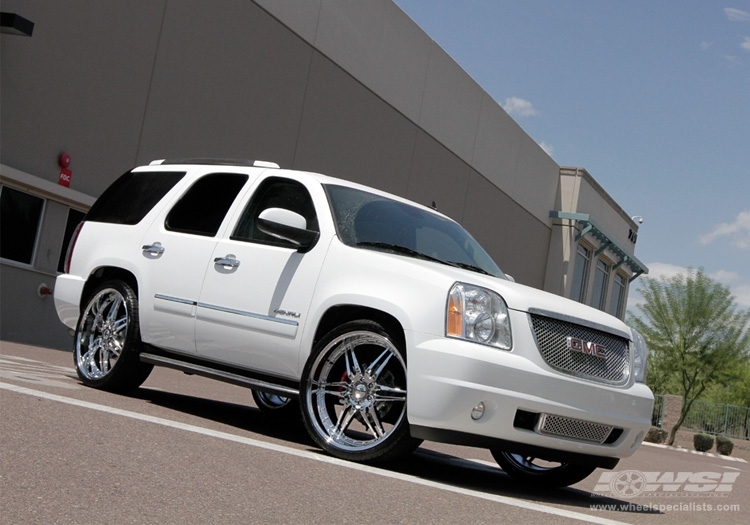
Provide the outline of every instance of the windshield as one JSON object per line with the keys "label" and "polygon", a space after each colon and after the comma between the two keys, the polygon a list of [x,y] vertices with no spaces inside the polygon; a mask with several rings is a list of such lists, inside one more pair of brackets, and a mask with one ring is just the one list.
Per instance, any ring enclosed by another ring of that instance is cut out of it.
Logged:
{"label": "windshield", "polygon": [[333,213],[339,237],[348,246],[390,252],[407,256],[426,259],[502,278],[506,278],[500,269],[486,252],[460,225],[449,219],[423,209],[358,189],[334,185],[324,185]]}

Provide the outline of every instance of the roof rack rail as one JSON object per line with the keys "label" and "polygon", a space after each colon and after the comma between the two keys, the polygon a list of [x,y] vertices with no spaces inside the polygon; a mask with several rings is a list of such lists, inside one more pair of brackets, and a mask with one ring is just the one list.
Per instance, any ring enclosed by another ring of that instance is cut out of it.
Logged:
{"label": "roof rack rail", "polygon": [[218,158],[175,158],[173,159],[162,159],[153,161],[148,165],[163,165],[186,164],[214,165],[237,166],[247,166],[280,169],[279,165],[272,162],[257,160],[236,159]]}

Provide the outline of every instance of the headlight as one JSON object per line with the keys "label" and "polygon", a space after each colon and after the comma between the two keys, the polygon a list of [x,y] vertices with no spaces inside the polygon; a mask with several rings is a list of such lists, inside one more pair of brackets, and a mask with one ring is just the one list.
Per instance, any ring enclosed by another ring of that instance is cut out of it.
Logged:
{"label": "headlight", "polygon": [[501,295],[486,289],[463,283],[456,283],[450,290],[447,303],[446,324],[446,336],[463,339],[507,350],[512,349],[512,339],[507,307]]}
{"label": "headlight", "polygon": [[634,365],[633,367],[634,377],[637,382],[644,383],[646,382],[646,377],[648,353],[648,348],[644,339],[641,334],[634,329],[631,328],[633,339],[633,349]]}

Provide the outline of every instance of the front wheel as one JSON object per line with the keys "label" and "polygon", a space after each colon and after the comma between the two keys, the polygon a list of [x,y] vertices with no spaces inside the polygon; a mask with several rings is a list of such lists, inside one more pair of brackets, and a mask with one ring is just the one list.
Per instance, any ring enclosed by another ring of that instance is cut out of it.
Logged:
{"label": "front wheel", "polygon": [[583,480],[597,468],[584,465],[565,463],[553,463],[538,459],[532,456],[496,450],[491,450],[493,457],[504,471],[514,479],[538,486],[552,488],[569,486]]}
{"label": "front wheel", "polygon": [[87,386],[110,391],[123,392],[137,388],[145,381],[154,366],[141,362],[139,356],[142,347],[138,321],[138,305],[136,295],[130,286],[122,281],[117,280],[105,283],[97,288],[91,295],[79,320],[75,336],[74,362],[79,379]]}
{"label": "front wheel", "polygon": [[335,457],[360,462],[381,462],[393,459],[413,451],[421,442],[410,436],[406,413],[407,394],[406,365],[403,354],[386,331],[376,322],[361,320],[347,323],[332,331],[315,346],[305,366],[302,377],[300,395],[304,423],[311,436],[320,447]]}

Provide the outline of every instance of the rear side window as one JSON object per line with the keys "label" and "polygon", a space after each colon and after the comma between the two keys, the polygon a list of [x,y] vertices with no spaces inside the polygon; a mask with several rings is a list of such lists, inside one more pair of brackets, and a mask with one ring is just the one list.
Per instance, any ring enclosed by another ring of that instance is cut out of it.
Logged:
{"label": "rear side window", "polygon": [[137,224],[164,196],[184,176],[186,172],[128,172],[116,180],[97,200],[91,208],[86,216],[87,221],[132,225]]}
{"label": "rear side window", "polygon": [[227,212],[248,178],[246,174],[218,173],[205,176],[195,182],[170,211],[164,224],[167,230],[206,236],[215,236]]}

